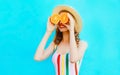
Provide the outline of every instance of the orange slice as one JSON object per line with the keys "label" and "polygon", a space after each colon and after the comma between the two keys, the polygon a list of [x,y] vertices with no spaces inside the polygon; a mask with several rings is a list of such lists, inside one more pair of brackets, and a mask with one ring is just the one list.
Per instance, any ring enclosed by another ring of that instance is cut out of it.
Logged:
{"label": "orange slice", "polygon": [[53,14],[50,19],[53,24],[58,24],[58,23],[60,20],[60,16],[57,14]]}
{"label": "orange slice", "polygon": [[61,21],[63,24],[68,22],[68,18],[67,13],[62,13],[60,14],[61,16]]}

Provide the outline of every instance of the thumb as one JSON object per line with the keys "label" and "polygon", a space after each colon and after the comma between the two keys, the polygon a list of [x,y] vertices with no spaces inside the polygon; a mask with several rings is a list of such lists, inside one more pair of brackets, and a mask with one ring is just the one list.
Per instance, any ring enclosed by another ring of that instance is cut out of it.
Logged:
{"label": "thumb", "polygon": [[69,29],[70,29],[69,25],[65,24],[65,26]]}
{"label": "thumb", "polygon": [[57,25],[55,25],[55,30],[57,27]]}

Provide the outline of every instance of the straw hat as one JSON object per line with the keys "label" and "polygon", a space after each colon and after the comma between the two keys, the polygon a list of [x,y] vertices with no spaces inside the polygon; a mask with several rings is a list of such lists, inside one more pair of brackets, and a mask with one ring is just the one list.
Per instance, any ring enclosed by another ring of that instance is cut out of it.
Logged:
{"label": "straw hat", "polygon": [[75,21],[75,31],[79,33],[81,31],[82,25],[82,21],[79,14],[78,14],[76,10],[69,6],[63,5],[58,5],[60,6],[56,6],[53,10],[53,13],[51,14],[58,14],[63,11],[65,11],[71,14],[73,17]]}

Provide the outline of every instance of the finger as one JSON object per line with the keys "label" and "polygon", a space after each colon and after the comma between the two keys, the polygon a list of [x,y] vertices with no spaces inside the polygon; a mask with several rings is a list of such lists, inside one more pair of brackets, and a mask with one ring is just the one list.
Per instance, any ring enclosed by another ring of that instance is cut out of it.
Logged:
{"label": "finger", "polygon": [[50,22],[50,18],[49,16],[47,21]]}
{"label": "finger", "polygon": [[57,27],[57,25],[55,25],[55,30]]}
{"label": "finger", "polygon": [[69,29],[70,28],[69,25],[65,24],[65,26]]}
{"label": "finger", "polygon": [[68,12],[68,16],[70,20],[73,20],[73,18]]}
{"label": "finger", "polygon": [[68,28],[70,27],[68,25],[64,25]]}
{"label": "finger", "polygon": [[71,17],[73,16],[68,13],[68,16],[70,20],[70,24],[74,24],[75,21],[73,17]]}
{"label": "finger", "polygon": [[50,19],[50,17],[48,17],[48,22]]}

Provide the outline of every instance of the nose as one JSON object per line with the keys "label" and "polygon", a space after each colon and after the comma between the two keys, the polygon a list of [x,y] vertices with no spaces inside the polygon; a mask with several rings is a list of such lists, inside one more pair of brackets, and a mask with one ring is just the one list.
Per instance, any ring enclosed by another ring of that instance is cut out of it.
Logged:
{"label": "nose", "polygon": [[60,21],[58,25],[60,26],[61,25],[65,25]]}
{"label": "nose", "polygon": [[59,24],[61,25],[61,23],[62,25],[61,20]]}

